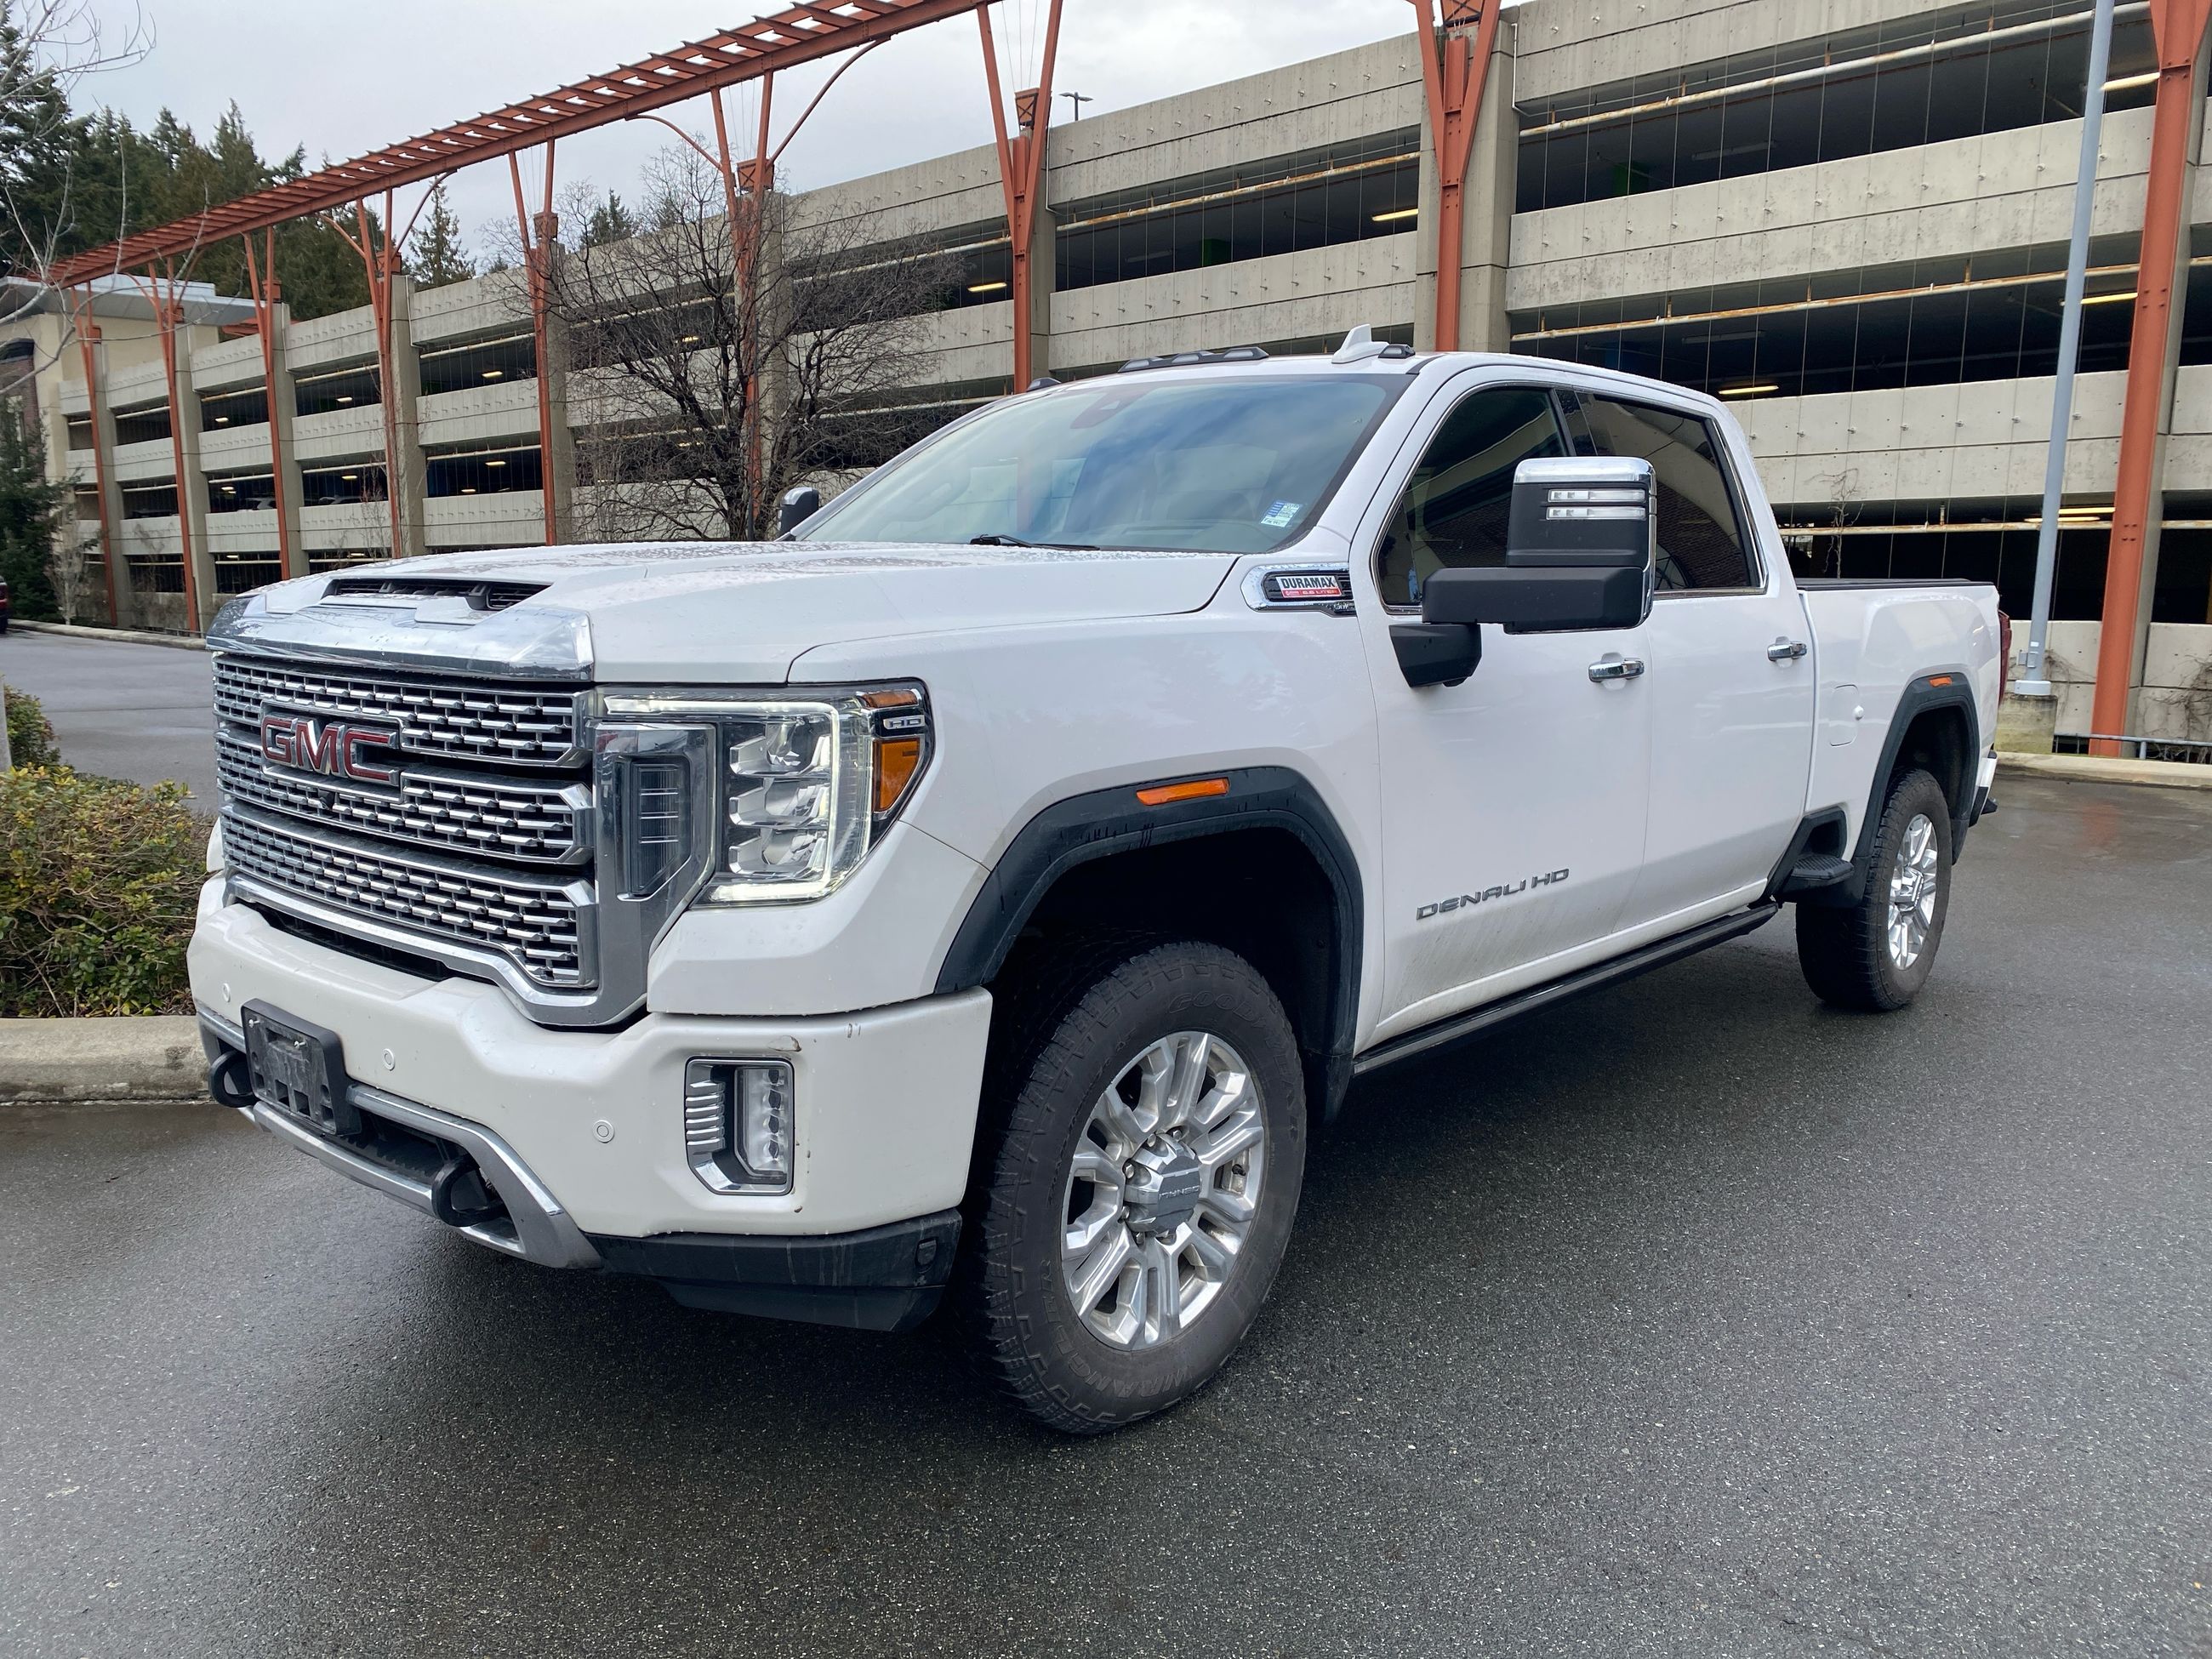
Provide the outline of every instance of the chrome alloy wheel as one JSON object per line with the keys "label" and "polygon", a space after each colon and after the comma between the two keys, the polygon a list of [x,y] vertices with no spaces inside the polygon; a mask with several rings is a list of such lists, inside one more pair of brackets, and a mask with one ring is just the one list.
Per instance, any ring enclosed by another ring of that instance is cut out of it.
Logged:
{"label": "chrome alloy wheel", "polygon": [[1909,969],[1919,959],[1934,921],[1940,877],[1938,845],[1932,820],[1923,813],[1911,818],[1901,839],[1891,872],[1887,931],[1887,949],[1893,965],[1899,970]]}
{"label": "chrome alloy wheel", "polygon": [[1063,1194],[1062,1279],[1075,1311],[1092,1333],[1115,1347],[1140,1351],[1170,1339],[1205,1315],[1229,1279],[1255,1217],[1264,1173],[1265,1130],[1257,1083],[1243,1058],[1218,1036],[1186,1030],[1156,1042],[1127,1064],[1098,1097],[1077,1142]]}

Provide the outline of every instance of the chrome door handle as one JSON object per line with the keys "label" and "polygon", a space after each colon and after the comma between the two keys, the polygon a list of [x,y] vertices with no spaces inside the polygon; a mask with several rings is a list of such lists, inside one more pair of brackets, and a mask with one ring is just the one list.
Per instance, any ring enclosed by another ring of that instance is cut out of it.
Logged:
{"label": "chrome door handle", "polygon": [[1782,636],[1767,648],[1766,654],[1769,660],[1778,664],[1800,659],[1807,655],[1808,648],[1805,642],[1792,641]]}
{"label": "chrome door handle", "polygon": [[1645,665],[1641,659],[1610,659],[1589,665],[1589,675],[1592,683],[1603,684],[1641,677],[1645,672]]}

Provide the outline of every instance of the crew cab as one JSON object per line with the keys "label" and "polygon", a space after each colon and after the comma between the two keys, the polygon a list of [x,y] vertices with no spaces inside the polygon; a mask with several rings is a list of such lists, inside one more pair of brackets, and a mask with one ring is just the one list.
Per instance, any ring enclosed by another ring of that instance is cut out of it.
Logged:
{"label": "crew cab", "polygon": [[2002,665],[1995,592],[1986,586],[1796,581],[1741,429],[1716,400],[1645,379],[1519,356],[1417,354],[1356,332],[1332,358],[1192,353],[998,401],[939,432],[828,504],[794,490],[778,542],[529,549],[435,556],[285,583],[229,603],[211,634],[222,804],[189,962],[216,1098],[339,1172],[412,1204],[485,1247],[546,1266],[649,1275],[689,1306],[894,1329],[919,1323],[950,1291],[1006,1394],[1058,1428],[1096,1433],[1173,1404],[1224,1364],[1267,1295],[1293,1223],[1305,1159],[1356,1079],[1795,914],[1812,993],[1847,1009],[1899,1009],[1922,989],[1943,935],[1954,861],[1988,799]]}

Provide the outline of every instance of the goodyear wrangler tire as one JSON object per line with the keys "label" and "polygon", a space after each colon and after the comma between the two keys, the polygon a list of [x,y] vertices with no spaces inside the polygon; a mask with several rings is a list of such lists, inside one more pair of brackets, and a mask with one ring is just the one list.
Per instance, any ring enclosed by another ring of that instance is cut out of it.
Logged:
{"label": "goodyear wrangler tire", "polygon": [[1295,1216],[1303,1172],[1307,1116],[1298,1050],[1287,1018],[1267,981],[1243,959],[1212,945],[1187,942],[1125,948],[1079,973],[1076,982],[1020,1014],[1000,1079],[1004,1125],[981,1176],[968,1278],[972,1317],[987,1372],[1007,1397],[1051,1426],[1079,1435],[1107,1431],[1177,1403],[1214,1376],[1249,1328],[1274,1279]]}

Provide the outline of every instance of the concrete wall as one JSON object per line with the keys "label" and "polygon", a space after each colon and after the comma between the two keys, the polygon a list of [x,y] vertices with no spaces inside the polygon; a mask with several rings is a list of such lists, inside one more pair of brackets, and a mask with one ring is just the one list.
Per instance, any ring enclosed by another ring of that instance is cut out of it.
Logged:
{"label": "concrete wall", "polygon": [[1527,103],[1585,88],[1611,85],[1672,66],[1705,63],[1796,40],[1808,40],[1933,9],[1928,0],[1530,0],[1513,13],[1517,53],[1516,100]]}
{"label": "concrete wall", "polygon": [[[2081,124],[2069,121],[1810,166],[1516,215],[1506,302],[1516,313],[1601,297],[1685,293],[1751,278],[1781,278],[2067,240]],[[2094,234],[2134,234],[2142,225],[2152,111],[2116,112],[2102,126]]]}

